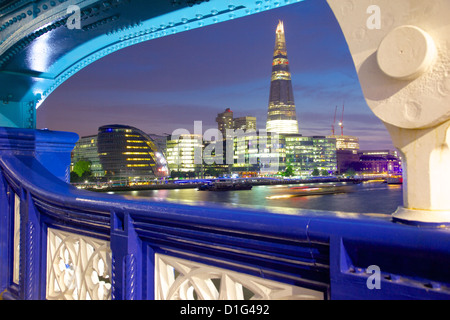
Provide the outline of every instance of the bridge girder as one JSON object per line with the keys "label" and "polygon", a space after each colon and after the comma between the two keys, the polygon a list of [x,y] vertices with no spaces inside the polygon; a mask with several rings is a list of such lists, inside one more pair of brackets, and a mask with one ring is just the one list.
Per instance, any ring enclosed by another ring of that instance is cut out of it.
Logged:
{"label": "bridge girder", "polygon": [[36,120],[36,109],[57,87],[77,72],[97,60],[116,51],[138,43],[268,10],[301,1],[302,0],[266,0],[262,1],[250,0],[116,0],[75,0],[7,1],[0,1],[0,126],[28,128],[35,128]]}

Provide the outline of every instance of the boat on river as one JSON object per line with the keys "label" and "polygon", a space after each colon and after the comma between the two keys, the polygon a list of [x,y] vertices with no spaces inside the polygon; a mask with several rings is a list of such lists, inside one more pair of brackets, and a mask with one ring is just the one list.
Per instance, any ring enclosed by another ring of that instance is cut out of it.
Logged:
{"label": "boat on river", "polygon": [[250,190],[252,189],[252,185],[250,183],[246,182],[242,182],[226,180],[219,180],[212,182],[199,186],[198,189],[200,191],[229,191],[246,190]]}
{"label": "boat on river", "polygon": [[319,195],[330,194],[345,193],[350,192],[353,190],[351,186],[343,185],[314,185],[312,186],[305,186],[291,187],[290,190],[295,196],[312,195]]}
{"label": "boat on river", "polygon": [[352,186],[346,185],[310,185],[306,186],[300,186],[290,187],[285,194],[266,197],[268,199],[279,199],[297,197],[319,195],[336,194],[353,192],[354,190]]}
{"label": "boat on river", "polygon": [[390,176],[386,178],[386,182],[389,184],[402,184],[403,182],[403,178],[400,174],[400,176]]}

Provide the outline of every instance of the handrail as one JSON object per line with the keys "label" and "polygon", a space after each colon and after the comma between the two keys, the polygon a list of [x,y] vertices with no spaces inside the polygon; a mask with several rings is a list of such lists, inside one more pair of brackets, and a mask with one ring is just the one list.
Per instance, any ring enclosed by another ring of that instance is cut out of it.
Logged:
{"label": "handrail", "polygon": [[[322,292],[325,298],[339,299],[356,298],[450,298],[450,271],[441,267],[450,264],[450,233],[448,229],[421,228],[393,223],[390,217],[336,212],[324,212],[308,210],[291,210],[268,208],[264,210],[239,207],[228,207],[209,204],[187,204],[102,194],[76,189],[53,176],[32,155],[2,155],[0,159],[0,166],[3,188],[1,199],[13,199],[4,192],[13,190],[27,206],[21,204],[21,235],[27,237],[27,221],[34,221],[34,237],[39,238],[37,245],[46,246],[48,227],[109,241],[112,253],[112,299],[155,299],[155,285],[153,261],[155,254],[161,254],[303,288]],[[39,287],[46,279],[46,251],[32,252],[35,274],[25,278],[26,266],[30,264],[28,245],[22,240],[20,283],[15,290],[9,279],[3,280],[1,291],[8,289],[3,298],[45,299],[45,288]],[[364,271],[373,264],[380,268],[381,289],[370,290],[367,285],[370,274]],[[133,271],[134,286],[121,275]],[[10,257],[7,264],[1,262],[0,267],[10,269],[12,264]],[[4,239],[7,232],[3,223],[0,228]],[[30,292],[25,287],[38,286]]]}

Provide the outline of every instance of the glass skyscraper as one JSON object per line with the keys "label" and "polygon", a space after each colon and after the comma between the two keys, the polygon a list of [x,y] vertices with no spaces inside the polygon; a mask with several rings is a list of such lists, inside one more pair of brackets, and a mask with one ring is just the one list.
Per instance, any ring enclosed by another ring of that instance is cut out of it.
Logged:
{"label": "glass skyscraper", "polygon": [[298,124],[295,105],[288,58],[287,53],[285,35],[283,22],[280,21],[276,30],[276,41],[272,66],[272,71],[270,93],[266,128],[267,132],[275,132],[279,134],[298,134]]}

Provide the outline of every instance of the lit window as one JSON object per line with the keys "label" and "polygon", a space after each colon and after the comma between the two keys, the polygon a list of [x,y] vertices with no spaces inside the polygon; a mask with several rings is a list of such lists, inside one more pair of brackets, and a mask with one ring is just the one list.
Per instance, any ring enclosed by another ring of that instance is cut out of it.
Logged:
{"label": "lit window", "polygon": [[147,164],[127,164],[127,167],[148,167],[151,165]]}
{"label": "lit window", "polygon": [[127,158],[127,161],[149,161],[153,159],[150,158]]}

